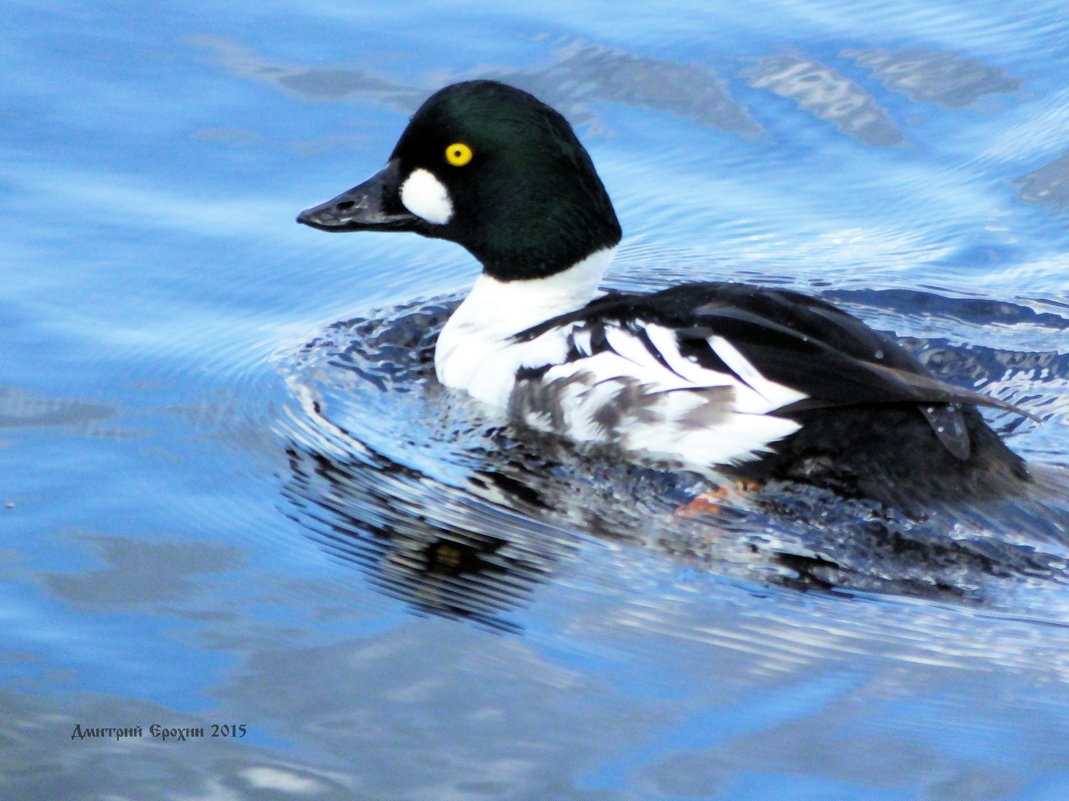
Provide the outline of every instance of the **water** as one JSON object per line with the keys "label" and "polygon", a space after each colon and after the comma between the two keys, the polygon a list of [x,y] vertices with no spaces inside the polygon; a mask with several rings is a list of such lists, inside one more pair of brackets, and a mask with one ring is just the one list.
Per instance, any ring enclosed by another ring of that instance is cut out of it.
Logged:
{"label": "water", "polygon": [[[1069,463],[1067,57],[1061,4],[768,2],[755,4],[411,5],[6,3],[0,53],[7,79],[1,103],[3,287],[0,291],[0,593],[0,798],[693,799],[1061,800],[1069,791],[1069,648],[1063,464]],[[427,359],[434,328],[476,274],[468,256],[450,244],[385,234],[330,237],[293,224],[294,214],[377,171],[418,100],[446,81],[492,76],[535,90],[576,122],[617,205],[626,236],[609,283],[630,290],[725,276],[817,292],[900,337],[944,376],[1022,405],[1040,420],[988,416],[1044,479],[1028,503],[915,523],[805,493],[777,497],[775,508],[729,507],[713,518],[677,515],[696,482],[523,436],[430,380]],[[182,742],[151,736],[151,725],[205,730]],[[140,736],[75,736],[84,730],[142,727]]]}

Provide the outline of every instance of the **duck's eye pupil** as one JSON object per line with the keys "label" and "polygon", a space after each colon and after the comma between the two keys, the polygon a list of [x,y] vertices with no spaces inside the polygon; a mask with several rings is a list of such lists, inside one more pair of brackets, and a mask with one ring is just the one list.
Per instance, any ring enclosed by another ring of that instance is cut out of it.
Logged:
{"label": "duck's eye pupil", "polygon": [[463,143],[455,143],[450,145],[446,148],[445,155],[447,162],[454,166],[463,166],[469,163],[473,157],[473,153],[470,147]]}

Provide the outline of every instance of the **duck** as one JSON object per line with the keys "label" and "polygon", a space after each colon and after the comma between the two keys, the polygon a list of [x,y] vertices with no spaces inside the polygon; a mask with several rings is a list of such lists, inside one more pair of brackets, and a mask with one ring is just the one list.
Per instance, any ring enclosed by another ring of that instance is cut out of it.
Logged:
{"label": "duck", "polygon": [[1004,496],[1030,482],[1028,466],[981,417],[981,406],[1025,413],[1000,399],[938,380],[898,342],[829,302],[797,291],[729,281],[698,281],[647,293],[601,290],[601,283],[623,234],[614,207],[589,154],[567,119],[527,91],[488,79],[450,84],[430,95],[409,121],[382,169],[354,188],[300,213],[296,222],[328,232],[367,231],[411,232],[460,244],[482,265],[481,273],[439,333],[433,354],[439,383],[505,413],[517,425],[635,459],[713,477],[734,476],[739,485],[783,481],[814,485],[841,495],[903,506],[926,500]]}

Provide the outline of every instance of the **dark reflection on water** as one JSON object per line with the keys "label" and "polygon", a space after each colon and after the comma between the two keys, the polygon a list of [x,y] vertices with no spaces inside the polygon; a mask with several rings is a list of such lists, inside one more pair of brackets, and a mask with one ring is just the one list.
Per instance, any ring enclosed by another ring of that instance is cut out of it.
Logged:
{"label": "dark reflection on water", "polygon": [[85,425],[107,419],[115,414],[116,410],[95,402],[45,398],[36,396],[20,388],[0,386],[0,429],[21,427]]}
{"label": "dark reflection on water", "polygon": [[570,118],[582,123],[589,123],[594,119],[589,103],[616,102],[669,113],[698,124],[748,137],[758,135],[762,130],[747,110],[730,96],[726,81],[710,66],[658,60],[606,47],[574,44],[555,53],[553,65],[541,71],[491,70],[483,76],[512,83],[533,93],[565,111]]}
{"label": "dark reflection on water", "polygon": [[1007,77],[1003,70],[988,66],[979,61],[953,53],[942,53],[924,49],[907,50],[895,52],[884,48],[869,50],[845,50],[842,55],[870,69],[874,77],[890,90],[903,93],[912,101],[923,103],[937,103],[947,108],[959,108],[973,104],[983,95],[1016,92],[1023,83],[1018,79]]}
{"label": "dark reflection on water", "polygon": [[[47,575],[42,579],[51,592],[75,605],[144,605],[178,600],[193,593],[204,575],[232,570],[240,561],[239,553],[233,548],[223,545],[191,547],[188,543],[165,542],[161,543],[145,542],[134,538],[98,535],[82,535],[77,539],[92,549],[105,564],[104,568],[88,570],[74,574],[56,573]],[[167,572],[161,573],[159,565],[167,565]]]}
{"label": "dark reflection on water", "polygon": [[250,48],[221,38],[202,35],[187,39],[189,45],[211,51],[222,66],[245,78],[266,83],[308,99],[334,101],[356,97],[381,101],[405,109],[410,109],[426,95],[422,90],[402,86],[388,79],[380,78],[363,71],[349,68],[322,68],[301,66],[259,56]]}
{"label": "dark reflection on water", "polygon": [[[858,290],[828,289],[821,292],[822,296],[839,303],[857,303],[866,304],[901,313],[952,319],[975,325],[1031,325],[1050,330],[1054,332],[1069,329],[1069,314],[1041,311],[1011,301],[987,298],[954,298],[928,291],[911,289],[889,288],[890,289]],[[1052,345],[1059,343],[1052,340]]]}
{"label": "dark reflection on water", "polygon": [[1014,181],[1021,199],[1033,203],[1052,206],[1060,211],[1069,205],[1069,153],[1031,172],[1021,176]]}
{"label": "dark reflection on water", "polygon": [[[762,131],[746,110],[731,98],[725,82],[712,67],[653,59],[602,46],[573,44],[554,53],[554,64],[542,70],[520,70],[509,68],[489,68],[471,76],[455,75],[454,80],[470,77],[485,77],[509,82],[535,93],[564,112],[572,121],[597,127],[597,117],[589,104],[599,102],[619,102],[670,113],[696,123],[750,137]],[[198,37],[190,43],[211,50],[223,65],[241,75],[273,85],[306,98],[322,100],[375,100],[410,112],[427,96],[427,89],[406,86],[348,67],[309,67],[265,59],[244,47],[216,38]]]}
{"label": "dark reflection on water", "polygon": [[897,144],[903,140],[904,136],[872,96],[855,83],[824,64],[799,56],[786,55],[761,59],[757,65],[746,70],[743,74],[754,87],[765,89],[794,101],[804,110],[818,118],[832,122],[839,131],[872,146],[884,146]]}
{"label": "dark reflection on water", "polygon": [[295,443],[287,450],[291,475],[284,492],[294,506],[293,519],[312,530],[333,554],[358,565],[369,575],[371,584],[390,596],[405,600],[416,610],[466,618],[495,630],[516,631],[516,627],[499,615],[526,602],[533,585],[550,576],[557,561],[574,549],[574,536],[518,518],[506,509],[470,499],[457,499],[420,485],[422,476],[402,466],[381,460],[371,464],[337,458]]}

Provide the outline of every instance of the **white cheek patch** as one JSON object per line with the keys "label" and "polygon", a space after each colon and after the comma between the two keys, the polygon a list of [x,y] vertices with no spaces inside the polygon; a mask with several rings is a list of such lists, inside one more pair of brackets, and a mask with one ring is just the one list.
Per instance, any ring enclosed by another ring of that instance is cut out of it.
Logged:
{"label": "white cheek patch", "polygon": [[446,187],[429,171],[421,168],[415,170],[405,179],[400,189],[400,200],[409,212],[433,224],[447,224],[453,215],[453,205]]}

